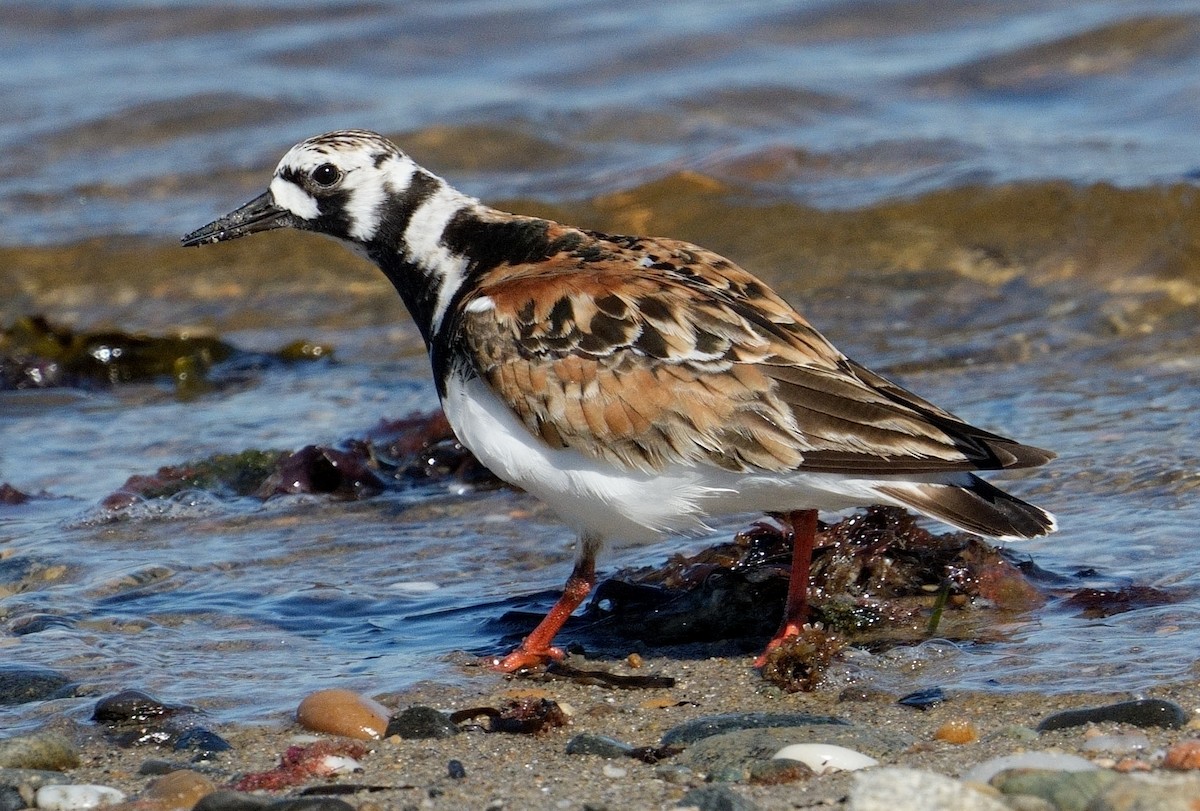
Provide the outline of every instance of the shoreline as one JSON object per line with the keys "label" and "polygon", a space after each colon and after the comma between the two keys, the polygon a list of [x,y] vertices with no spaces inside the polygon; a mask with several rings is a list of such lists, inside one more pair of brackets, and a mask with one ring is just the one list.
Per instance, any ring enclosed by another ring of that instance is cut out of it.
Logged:
{"label": "shoreline", "polygon": [[[314,775],[264,797],[293,797],[308,787],[334,785],[363,787],[339,798],[361,811],[383,808],[535,808],[646,809],[675,807],[692,790],[740,797],[748,808],[773,809],[844,806],[859,773],[810,774],[737,766],[739,745],[752,766],[756,733],[730,733],[731,753],[698,755],[696,742],[651,764],[632,757],[567,754],[567,743],[582,734],[612,738],[635,747],[658,747],[667,731],[700,718],[731,713],[801,713],[842,719],[848,726],[800,726],[769,732],[797,743],[825,739],[875,758],[882,768],[899,767],[957,778],[989,759],[1026,752],[1058,751],[1086,758],[1105,771],[1137,772],[1151,780],[1184,782],[1181,796],[1200,797],[1200,772],[1172,773],[1161,766],[1165,751],[1200,735],[1200,689],[1195,682],[1163,685],[1144,695],[1178,704],[1188,719],[1180,728],[1105,722],[1038,733],[1035,726],[1053,713],[1129,700],[1129,694],[1006,692],[949,692],[943,701],[918,709],[897,703],[896,696],[863,683],[831,683],[810,693],[786,693],[764,682],[744,657],[678,658],[648,656],[637,668],[607,660],[577,665],[631,675],[668,675],[677,679],[673,687],[626,690],[570,682],[501,677],[482,670],[459,685],[425,683],[376,697],[393,715],[411,706],[432,707],[447,713],[519,700],[553,700],[567,716],[567,724],[532,734],[485,732],[478,726],[442,739],[407,739],[396,736],[363,742],[367,751],[358,761],[363,771],[330,778]],[[79,748],[79,766],[61,772],[59,783],[108,785],[125,792],[137,808],[192,807],[156,804],[148,762],[158,774],[175,769],[196,770],[218,787],[226,787],[243,774],[274,770],[288,748],[321,739],[347,740],[308,732],[291,719],[271,718],[258,725],[212,727],[232,748],[192,762],[194,753],[150,745],[117,747],[102,725],[75,725],[63,718],[46,729],[71,737]],[[950,728],[965,729],[962,744],[948,741]],[[1111,741],[1112,751],[1088,743],[1102,736]]]}

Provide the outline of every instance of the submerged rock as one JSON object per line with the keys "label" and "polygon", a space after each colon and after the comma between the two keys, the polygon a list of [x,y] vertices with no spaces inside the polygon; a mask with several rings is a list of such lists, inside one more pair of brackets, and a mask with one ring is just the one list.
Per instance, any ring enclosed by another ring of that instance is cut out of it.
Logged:
{"label": "submerged rock", "polygon": [[830,725],[849,727],[850,723],[838,717],[814,715],[805,713],[775,713],[752,712],[748,713],[733,713],[696,718],[672,728],[662,735],[662,745],[690,744],[705,738],[734,731],[751,729],[807,727]]}
{"label": "submerged rock", "polygon": [[0,665],[0,705],[14,705],[60,697],[73,682],[67,677],[47,668],[24,665]]}

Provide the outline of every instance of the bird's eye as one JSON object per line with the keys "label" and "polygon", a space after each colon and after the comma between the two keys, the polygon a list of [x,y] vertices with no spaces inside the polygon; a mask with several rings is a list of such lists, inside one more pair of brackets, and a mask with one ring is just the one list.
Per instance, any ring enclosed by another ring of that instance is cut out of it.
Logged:
{"label": "bird's eye", "polygon": [[314,169],[311,173],[312,180],[318,185],[324,187],[328,187],[334,185],[341,177],[341,172],[337,167],[330,163],[324,163]]}

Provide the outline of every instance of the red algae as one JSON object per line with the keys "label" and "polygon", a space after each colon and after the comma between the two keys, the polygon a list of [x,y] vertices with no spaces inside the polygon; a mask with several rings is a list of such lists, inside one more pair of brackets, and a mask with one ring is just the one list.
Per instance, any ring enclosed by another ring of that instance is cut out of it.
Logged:
{"label": "red algae", "polygon": [[336,771],[329,763],[329,758],[340,757],[361,758],[369,751],[363,744],[351,741],[319,741],[309,745],[288,747],[281,760],[280,765],[269,771],[247,773],[233,783],[233,788],[238,791],[277,790],[297,785],[311,778],[330,776]]}

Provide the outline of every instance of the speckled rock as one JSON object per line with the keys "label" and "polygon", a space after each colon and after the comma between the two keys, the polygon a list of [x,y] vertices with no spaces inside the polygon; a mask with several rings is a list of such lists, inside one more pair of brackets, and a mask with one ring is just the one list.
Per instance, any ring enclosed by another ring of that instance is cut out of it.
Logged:
{"label": "speckled rock", "polygon": [[309,694],[299,704],[296,715],[298,723],[305,728],[313,731],[365,740],[376,740],[383,737],[388,727],[390,711],[377,701],[346,689],[326,689]]}
{"label": "speckled rock", "polygon": [[1159,699],[1146,699],[1116,703],[1098,707],[1069,710],[1053,714],[1042,720],[1037,727],[1038,732],[1052,731],[1090,723],[1113,722],[1142,727],[1154,726],[1172,728],[1180,728],[1186,725],[1189,717],[1187,712],[1175,702]]}
{"label": "speckled rock", "polygon": [[41,732],[0,741],[0,768],[51,770],[61,771],[75,767],[79,762],[79,753],[77,747],[68,739],[61,734],[50,732]]}
{"label": "speckled rock", "polygon": [[1200,769],[1200,740],[1193,739],[1180,742],[1168,748],[1164,756],[1163,764],[1164,768],[1183,771]]}
{"label": "speckled rock", "polygon": [[957,780],[935,773],[903,768],[876,768],[856,775],[849,796],[847,807],[849,811],[1011,811],[1010,807],[1000,800],[973,788]]}
{"label": "speckled rock", "polygon": [[385,736],[398,735],[402,738],[411,739],[445,738],[458,733],[458,729],[448,716],[435,708],[424,706],[413,706],[402,711],[391,718],[386,727]]}

